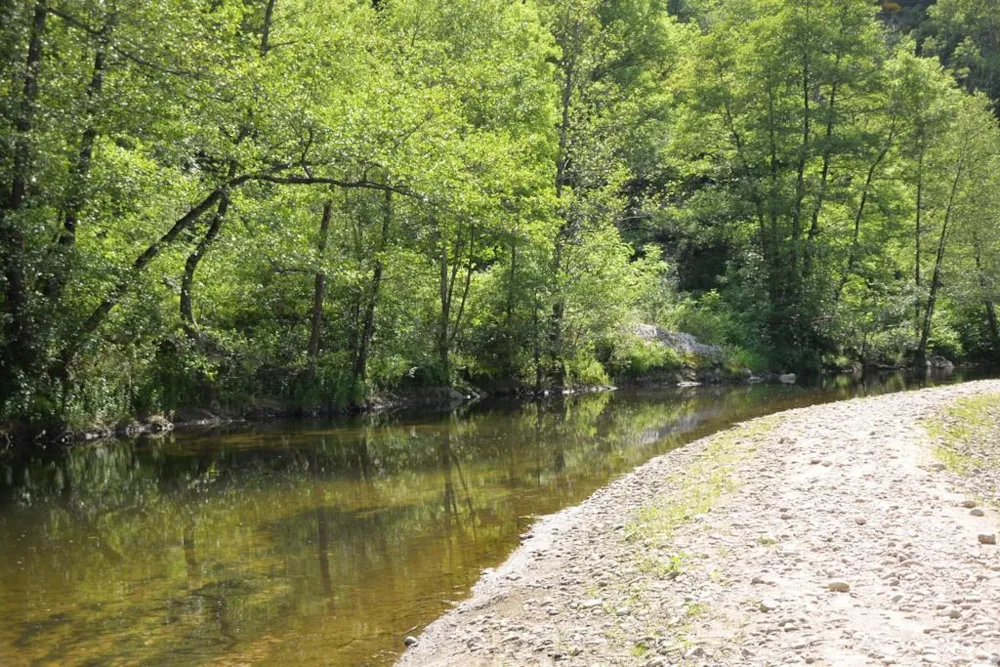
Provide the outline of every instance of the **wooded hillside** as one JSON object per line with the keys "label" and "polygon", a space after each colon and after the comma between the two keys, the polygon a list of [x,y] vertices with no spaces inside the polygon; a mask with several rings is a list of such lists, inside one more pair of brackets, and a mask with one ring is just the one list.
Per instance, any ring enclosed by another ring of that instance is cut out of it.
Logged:
{"label": "wooded hillside", "polygon": [[686,363],[674,351],[634,334],[639,322],[685,331],[726,349],[728,366],[796,370],[853,363],[922,364],[927,357],[991,359],[1000,348],[995,302],[1000,274],[1000,14],[992,1],[746,0],[343,0],[15,0],[0,9],[0,310],[0,418],[7,423],[91,423],[194,406],[240,410],[263,396],[311,410],[361,405],[372,394],[405,387],[465,383],[539,388],[591,384]]}

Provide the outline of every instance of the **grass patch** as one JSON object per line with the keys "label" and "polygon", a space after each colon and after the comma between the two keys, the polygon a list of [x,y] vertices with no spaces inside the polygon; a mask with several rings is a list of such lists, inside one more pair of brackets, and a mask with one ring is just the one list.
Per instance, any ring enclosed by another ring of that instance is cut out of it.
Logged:
{"label": "grass patch", "polygon": [[761,436],[774,428],[778,418],[765,418],[751,424],[733,428],[714,437],[705,449],[703,454],[690,466],[667,478],[668,492],[637,512],[636,518],[626,525],[626,540],[634,542],[641,542],[648,548],[668,542],[676,529],[692,517],[707,511],[715,505],[721,496],[737,487],[733,474],[737,463],[750,454],[752,448],[742,446],[743,440]]}
{"label": "grass patch", "polygon": [[[951,471],[961,475],[968,475],[977,468],[986,468],[1000,463],[1000,453],[996,446],[996,433],[1000,426],[1000,394],[988,394],[959,400],[948,406],[937,416],[924,422],[927,432],[938,440],[934,450],[934,456]],[[989,460],[991,454],[995,460]]]}
{"label": "grass patch", "polygon": [[704,615],[708,610],[709,608],[707,604],[702,602],[695,602],[688,605],[686,609],[686,613],[689,617],[694,618]]}
{"label": "grass patch", "polygon": [[[736,427],[714,436],[694,462],[666,478],[665,483],[666,491],[653,499],[651,504],[639,510],[625,528],[625,541],[636,544],[635,557],[638,571],[660,579],[671,579],[682,573],[691,559],[690,554],[663,550],[677,528],[695,516],[711,509],[724,494],[737,488],[738,484],[734,476],[737,464],[753,453],[753,446],[749,441],[771,431],[780,421],[781,417],[770,417]],[[712,611],[704,602],[692,602],[685,607],[683,624],[670,628],[682,651],[691,643],[687,636],[691,631],[691,623]],[[631,650],[634,657],[643,657],[637,652],[642,643],[627,645],[622,638],[619,644]],[[720,573],[712,572],[713,581],[724,579]],[[614,643],[616,639],[608,632],[607,638]],[[632,595],[642,598],[640,590]]]}
{"label": "grass patch", "polygon": [[685,562],[688,558],[687,554],[680,553],[670,554],[666,559],[643,552],[639,554],[637,566],[640,572],[651,574],[660,579],[672,578],[683,572]]}

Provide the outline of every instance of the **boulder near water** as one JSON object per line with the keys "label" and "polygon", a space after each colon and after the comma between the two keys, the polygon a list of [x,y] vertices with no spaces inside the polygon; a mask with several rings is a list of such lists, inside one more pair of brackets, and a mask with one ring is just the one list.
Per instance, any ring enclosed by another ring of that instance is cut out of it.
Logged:
{"label": "boulder near water", "polygon": [[930,368],[940,370],[945,370],[950,371],[954,369],[954,364],[943,356],[936,355],[927,360],[926,365]]}

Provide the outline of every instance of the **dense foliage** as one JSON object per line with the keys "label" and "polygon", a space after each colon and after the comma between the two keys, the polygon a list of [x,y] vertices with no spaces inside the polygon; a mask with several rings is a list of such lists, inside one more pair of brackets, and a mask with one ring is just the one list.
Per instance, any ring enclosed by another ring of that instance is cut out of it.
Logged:
{"label": "dense foliage", "polygon": [[361,404],[372,393],[412,385],[490,382],[537,387],[605,382],[612,375],[678,364],[677,356],[633,334],[641,321],[686,330],[729,348],[739,361],[785,369],[854,361],[920,364],[931,353],[989,356],[999,347],[994,301],[1000,239],[1000,133],[994,113],[1000,93],[1000,27],[990,0],[915,2],[744,0],[388,0],[325,2],[310,0],[18,0],[0,9],[0,239],[2,327],[0,334],[0,416],[25,422],[111,420],[194,405],[241,409],[266,396],[309,409]]}

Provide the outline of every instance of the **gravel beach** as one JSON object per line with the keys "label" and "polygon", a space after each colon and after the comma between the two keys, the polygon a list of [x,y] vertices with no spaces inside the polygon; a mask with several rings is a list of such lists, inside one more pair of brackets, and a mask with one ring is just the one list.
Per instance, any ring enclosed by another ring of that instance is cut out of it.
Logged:
{"label": "gravel beach", "polygon": [[1000,521],[995,506],[1000,489],[996,470],[981,466],[959,475],[934,455],[938,440],[930,427],[953,402],[1000,392],[1000,381],[983,381],[820,405],[754,420],[658,457],[594,494],[585,502],[539,521],[504,565],[485,573],[468,599],[424,629],[398,663],[404,667],[438,665],[794,665],[1000,665],[1000,553],[995,543]]}

